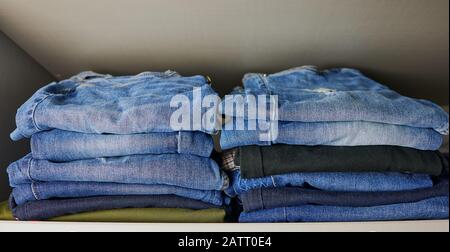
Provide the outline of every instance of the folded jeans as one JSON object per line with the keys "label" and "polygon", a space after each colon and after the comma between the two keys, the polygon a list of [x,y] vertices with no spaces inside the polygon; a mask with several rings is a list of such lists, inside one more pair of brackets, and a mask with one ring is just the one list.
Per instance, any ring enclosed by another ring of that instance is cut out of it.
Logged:
{"label": "folded jeans", "polygon": [[296,222],[344,222],[367,221],[390,221],[413,220],[423,220],[448,219],[449,215],[449,196],[427,199],[419,202],[388,205],[369,207],[352,207],[324,206],[308,205],[296,207],[287,207],[264,210],[241,214],[240,218],[240,222],[247,223]]}
{"label": "folded jeans", "polygon": [[173,195],[163,195],[135,196],[126,195],[124,196],[110,196],[68,199],[60,199],[37,201],[29,202],[19,206],[17,205],[13,196],[10,199],[10,205],[13,215],[17,220],[28,221],[47,220],[57,217],[90,212],[109,210],[131,208],[181,208],[195,210],[217,208],[217,206],[203,202],[177,196]]}
{"label": "folded jeans", "polygon": [[52,130],[34,134],[31,138],[31,148],[33,158],[58,162],[66,162],[87,159],[136,155],[155,154],[180,154],[195,155],[205,157],[210,157],[214,147],[213,140],[211,136],[201,132],[178,132],[156,133],[150,133],[123,135],[105,134],[88,134],[58,130]]}
{"label": "folded jeans", "polygon": [[[40,89],[26,102],[19,108],[16,117],[17,129],[10,135],[13,140],[30,137],[36,133],[53,129],[58,129],[83,133],[106,134],[130,134],[156,132],[174,132],[171,122],[172,114],[180,108],[171,106],[172,99],[178,95],[183,95],[193,108],[199,108],[200,119],[210,111],[216,112],[217,108],[207,108],[202,106],[204,98],[208,96],[217,97],[217,93],[211,88],[206,78],[202,76],[184,77],[173,71],[168,71],[164,73],[147,72],[134,76],[124,76],[116,77],[89,72],[83,72],[67,80],[52,83]],[[213,115],[213,122],[205,124],[201,121],[193,121],[190,129],[183,130],[202,131],[208,133],[217,133],[217,118]],[[194,112],[191,108],[189,116],[193,117]]]}
{"label": "folded jeans", "polygon": [[224,172],[222,172],[216,162],[212,159],[189,155],[173,154],[166,154],[162,155],[140,155],[111,158],[103,158],[75,161],[62,163],[52,162],[45,160],[37,160],[28,155],[22,159],[10,165],[7,169],[11,186],[14,187],[24,184],[29,184],[33,182],[61,182],[65,181],[74,182],[97,182],[131,184],[164,185],[168,185],[201,190],[223,190],[227,188],[229,183],[228,178]]}
{"label": "folded jeans", "polygon": [[390,192],[429,188],[433,187],[434,184],[431,176],[423,174],[384,173],[371,172],[353,173],[297,173],[288,174],[252,179],[242,179],[239,169],[231,173],[231,185],[226,191],[227,195],[234,197],[248,191],[263,188],[274,188],[293,187],[312,188],[325,191],[346,192]]}
{"label": "folded jeans", "polygon": [[[278,117],[280,121],[303,122],[351,122],[360,121],[432,129],[442,134],[449,134],[449,118],[447,113],[439,106],[429,101],[416,99],[403,96],[387,87],[376,82],[363,75],[359,70],[344,68],[320,71],[314,67],[299,67],[271,75],[252,73],[246,74],[243,80],[244,90],[236,90],[223,101],[224,105],[233,101],[242,108],[247,105],[252,106],[254,99],[250,99],[249,96],[256,97],[257,105],[261,102],[258,96],[262,95],[267,103],[269,102],[268,96],[278,96]],[[251,120],[257,119],[258,113],[245,113],[243,118]],[[231,116],[236,116],[225,109],[223,105],[219,107],[222,113]],[[235,95],[241,95],[245,99],[237,100]]]}
{"label": "folded jeans", "polygon": [[[443,136],[439,133],[432,129],[367,122],[353,121],[355,122],[316,122],[312,123],[304,122],[271,121],[244,121],[243,128],[238,128],[236,124],[240,123],[236,120],[232,120],[227,122],[221,134],[220,142],[222,149],[226,150],[238,147],[251,145],[268,146],[276,144],[302,145],[313,146],[323,145],[328,146],[355,146],[384,145],[408,147],[423,150],[438,150],[441,146],[443,142]],[[256,125],[256,128],[251,128],[250,125]]]}
{"label": "folded jeans", "polygon": [[163,185],[147,185],[127,184],[105,183],[73,182],[49,182],[45,183],[34,183],[20,186],[13,189],[12,194],[17,205],[22,205],[28,202],[52,199],[82,198],[100,196],[123,196],[132,195],[137,196],[142,195],[146,196],[153,195],[173,195],[201,201],[219,206],[229,203],[229,199],[225,197],[221,191],[203,190],[196,190],[187,188]]}
{"label": "folded jeans", "polygon": [[391,172],[418,173],[429,174],[438,176],[448,169],[448,161],[438,151],[421,151],[416,149],[393,146],[362,146],[356,147],[308,146],[275,145],[265,147],[255,146],[239,147],[239,155],[236,155],[236,160],[239,164],[243,178],[255,178],[289,173],[302,172]]}
{"label": "folded jeans", "polygon": [[366,207],[417,202],[431,198],[449,196],[449,184],[448,177],[439,179],[432,188],[428,188],[393,192],[336,192],[324,191],[315,189],[299,188],[292,187],[268,189],[257,189],[244,193],[240,197],[245,212],[249,212],[276,208],[289,207],[294,207],[306,205],[320,205],[331,206],[354,207]]}

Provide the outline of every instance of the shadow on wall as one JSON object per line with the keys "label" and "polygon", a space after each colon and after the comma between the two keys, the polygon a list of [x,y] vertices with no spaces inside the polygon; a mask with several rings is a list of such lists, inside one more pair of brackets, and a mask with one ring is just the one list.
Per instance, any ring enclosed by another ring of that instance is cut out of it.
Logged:
{"label": "shadow on wall", "polygon": [[[232,91],[234,87],[242,85],[242,79],[246,73],[253,73],[253,72],[270,74],[296,67],[307,65],[314,65],[321,69],[327,69],[339,67],[355,68],[361,70],[365,75],[390,88],[406,96],[422,99],[427,99],[441,105],[448,105],[449,84],[445,85],[448,81],[448,63],[437,62],[436,67],[423,72],[411,71],[410,66],[398,65],[395,70],[390,70],[381,62],[371,65],[354,63],[362,61],[356,59],[346,58],[339,62],[331,62],[327,64],[322,64],[312,57],[310,59],[299,57],[295,54],[302,55],[302,53],[293,51],[292,54],[283,58],[282,56],[275,58],[273,62],[261,62],[255,65],[246,63],[245,59],[237,57],[234,65],[225,64],[221,65],[222,61],[209,61],[205,59],[194,58],[189,61],[179,60],[174,60],[171,65],[166,59],[158,62],[144,62],[140,65],[125,59],[115,65],[114,68],[99,68],[93,67],[96,72],[117,75],[137,74],[146,71],[159,71],[174,70],[185,76],[200,74],[211,77],[213,87],[222,97]],[[106,61],[117,61],[118,57],[111,55],[103,55],[102,59],[109,59]],[[90,66],[96,66],[100,64],[94,63],[90,64],[86,62],[86,69],[79,70],[92,70]],[[389,59],[388,53],[379,57]],[[68,78],[72,76],[63,76],[60,79]],[[442,77],[443,73],[447,73],[445,78]],[[72,75],[79,73],[75,72]]]}
{"label": "shadow on wall", "polygon": [[15,127],[15,115],[17,108],[37,90],[41,86],[54,80],[51,74],[35,61],[20,48],[13,43],[5,34],[0,31],[0,99],[1,103],[0,110],[0,195],[0,201],[7,200],[10,191],[6,171],[7,166],[12,162],[20,158],[29,152],[29,141],[12,142],[9,138],[9,135]]}

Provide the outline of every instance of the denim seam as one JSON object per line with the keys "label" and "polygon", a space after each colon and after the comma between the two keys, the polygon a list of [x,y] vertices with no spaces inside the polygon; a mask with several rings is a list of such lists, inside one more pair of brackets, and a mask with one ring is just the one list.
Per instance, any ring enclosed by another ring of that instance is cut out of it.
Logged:
{"label": "denim seam", "polygon": [[274,176],[270,176],[272,183],[275,189],[277,186]]}
{"label": "denim seam", "polygon": [[266,95],[271,95],[272,93],[269,88],[267,80],[267,75],[263,74],[258,74],[259,82],[264,86],[267,91]]}
{"label": "denim seam", "polygon": [[288,222],[287,214],[287,210],[286,207],[283,207],[283,211],[285,222]]}
{"label": "denim seam", "polygon": [[33,179],[31,175],[31,168],[33,159],[34,158],[30,157],[28,163],[27,172],[28,180],[29,178],[30,182],[33,182]]}
{"label": "denim seam", "polygon": [[178,132],[177,141],[177,150],[180,155],[181,153],[181,131]]}
{"label": "denim seam", "polygon": [[261,189],[259,189],[260,199],[262,209],[267,209],[265,207],[263,194],[263,190]]}
{"label": "denim seam", "polygon": [[52,97],[54,94],[45,93],[45,97],[43,97],[40,101],[36,102],[32,109],[32,114],[31,116],[33,124],[37,130],[42,131],[43,131],[36,122],[35,113],[39,105],[43,102],[50,97]]}
{"label": "denim seam", "polygon": [[32,193],[36,200],[40,200],[40,194],[39,196],[37,185],[35,183],[31,183],[31,189]]}
{"label": "denim seam", "polygon": [[[433,142],[433,138],[430,134],[427,138],[426,148],[429,149],[433,148],[431,147],[436,148],[436,146],[432,146]],[[442,146],[442,141],[441,144]]]}

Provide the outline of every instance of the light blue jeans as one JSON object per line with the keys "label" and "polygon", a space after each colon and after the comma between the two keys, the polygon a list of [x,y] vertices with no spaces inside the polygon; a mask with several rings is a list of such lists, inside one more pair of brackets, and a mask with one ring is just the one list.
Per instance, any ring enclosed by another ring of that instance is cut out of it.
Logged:
{"label": "light blue jeans", "polygon": [[224,197],[223,192],[210,190],[197,190],[173,186],[161,185],[146,185],[130,184],[78,182],[50,182],[46,183],[39,183],[25,184],[14,188],[12,193],[17,205],[21,205],[27,202],[39,200],[45,200],[57,198],[80,198],[100,196],[120,196],[131,195],[135,196],[142,195],[175,195],[186,198],[198,200],[220,206],[224,205],[224,203],[229,203],[229,199]]}
{"label": "light blue jeans", "polygon": [[[226,150],[241,146],[257,145],[262,146],[268,146],[274,144],[282,144],[316,146],[318,145],[335,146],[357,146],[384,145],[408,147],[423,150],[435,150],[439,149],[443,142],[443,135],[432,129],[367,122],[319,122],[315,123],[297,122],[288,122],[282,121],[278,122],[277,127],[270,126],[269,122],[259,122],[253,121],[252,124],[258,126],[256,130],[236,130],[236,127],[230,127],[235,130],[227,130],[227,125],[222,132],[220,142],[222,149]],[[261,141],[260,135],[268,135],[269,131],[273,141]],[[249,121],[244,122],[245,129],[248,129]],[[235,120],[228,122],[228,124],[239,123]]]}
{"label": "light blue jeans", "polygon": [[[366,77],[359,70],[343,68],[319,71],[314,67],[300,67],[270,75],[250,73],[245,76],[243,82],[245,90],[235,90],[232,94],[241,94],[247,98],[237,102],[237,105],[243,107],[251,103],[247,96],[256,97],[260,95],[264,96],[277,95],[279,104],[278,117],[280,121],[303,122],[355,122],[360,121],[413,127],[417,128],[432,129],[442,134],[449,134],[449,116],[441,107],[429,101],[410,98],[403,96],[383,85]],[[224,104],[232,101],[236,98],[230,95],[220,107],[225,115],[228,111],[223,111]],[[251,120],[257,119],[255,113],[245,113],[244,118]],[[227,114],[233,117],[238,115]],[[265,101],[271,101],[267,97]]]}
{"label": "light blue jeans", "polygon": [[[63,81],[47,85],[39,90],[24,104],[19,109],[16,116],[17,129],[10,135],[13,140],[30,137],[34,134],[43,131],[54,129],[58,129],[75,132],[100,134],[104,133],[117,134],[130,134],[156,132],[170,132],[174,131],[169,123],[173,112],[178,111],[179,107],[170,107],[172,99],[175,95],[184,95],[190,103],[191,108],[188,116],[194,117],[194,109],[199,109],[200,117],[204,116],[210,108],[202,106],[204,97],[211,95],[218,96],[208,83],[207,79],[203,76],[183,77],[176,72],[168,71],[164,73],[147,72],[134,76],[126,76],[116,77],[89,72],[85,72]],[[192,129],[209,133],[215,133],[217,129],[216,121],[209,125],[203,125],[201,120],[191,120]],[[195,95],[194,88],[198,88],[200,95]],[[212,108],[214,112],[217,108]]]}
{"label": "light blue jeans", "polygon": [[280,208],[259,211],[241,214],[240,218],[240,222],[249,223],[293,222],[344,222],[367,221],[381,221],[420,220],[445,219],[449,218],[449,197],[439,197],[425,200],[418,202],[389,205],[370,207],[343,207],[307,205],[298,207]]}
{"label": "light blue jeans", "polygon": [[64,162],[105,157],[116,157],[133,155],[154,154],[184,154],[195,155],[205,157],[210,157],[214,147],[213,140],[211,136],[201,132],[179,132],[157,133],[149,133],[125,135],[101,134],[86,134],[74,132],[58,130],[53,130],[34,134],[31,139],[31,148],[33,158],[53,161],[58,162]]}
{"label": "light blue jeans", "polygon": [[103,158],[60,163],[34,159],[29,155],[22,159],[10,165],[8,169],[9,178],[11,186],[14,187],[24,184],[29,184],[33,182],[59,182],[63,181],[72,182],[103,182],[131,184],[162,185],[168,185],[200,190],[223,190],[227,188],[229,184],[229,180],[226,174],[222,171],[214,160],[197,156],[174,154],[166,154],[164,155],[141,155],[112,158]]}
{"label": "light blue jeans", "polygon": [[253,179],[244,179],[240,177],[240,172],[237,170],[232,173],[231,186],[225,191],[230,197],[234,197],[245,192],[255,189],[266,188],[291,187],[310,187],[325,191],[352,192],[381,192],[404,191],[417,189],[430,188],[434,185],[431,176],[422,174],[383,173],[296,173]]}

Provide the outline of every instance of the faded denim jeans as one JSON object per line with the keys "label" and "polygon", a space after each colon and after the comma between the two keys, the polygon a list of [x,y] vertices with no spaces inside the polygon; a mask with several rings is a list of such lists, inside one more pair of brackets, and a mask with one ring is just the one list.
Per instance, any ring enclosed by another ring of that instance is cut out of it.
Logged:
{"label": "faded denim jeans", "polygon": [[413,220],[421,220],[448,219],[449,215],[449,198],[448,197],[441,197],[433,198],[417,202],[378,206],[372,207],[350,207],[324,206],[308,205],[296,207],[279,208],[240,214],[240,222],[249,223],[293,222],[344,222],[367,221],[390,221]]}
{"label": "faded denim jeans", "polygon": [[[147,72],[134,76],[126,76],[116,77],[89,72],[84,72],[67,80],[47,85],[39,90],[24,104],[19,109],[16,116],[17,129],[10,135],[13,140],[31,137],[34,133],[55,129],[85,133],[104,134],[130,134],[156,132],[174,132],[170,124],[171,115],[179,109],[170,106],[172,98],[176,95],[184,95],[189,100],[191,107],[200,109],[200,116],[204,116],[209,109],[202,106],[203,98],[210,95],[218,96],[210,86],[206,78],[202,76],[184,77],[175,72],[168,71],[164,73]],[[215,133],[217,129],[216,122],[212,123],[212,127],[203,125],[202,121],[192,120],[191,124],[192,128],[209,133]],[[198,88],[200,95],[195,95],[194,88]],[[191,108],[189,116],[193,117],[194,109]]]}
{"label": "faded denim jeans", "polygon": [[[383,85],[366,77],[359,70],[343,68],[319,71],[314,67],[300,67],[270,75],[250,73],[245,76],[243,82],[245,90],[236,90],[233,94],[256,97],[260,95],[264,96],[277,95],[279,104],[278,115],[278,121],[311,123],[318,122],[367,122],[414,127],[424,129],[432,129],[439,133],[444,135],[449,133],[449,116],[441,107],[429,101],[410,98],[403,96]],[[244,107],[250,103],[250,99],[244,99],[235,103],[239,106]],[[258,119],[254,113],[245,113],[244,118],[248,120]],[[234,96],[230,96],[223,101],[223,105],[234,100]],[[228,113],[222,110],[225,106],[221,105],[222,113]],[[234,113],[227,116],[235,117]]]}
{"label": "faded denim jeans", "polygon": [[240,172],[237,170],[232,173],[231,186],[225,191],[230,197],[234,197],[248,191],[256,189],[265,188],[296,187],[313,188],[325,191],[358,192],[379,192],[402,191],[427,188],[431,188],[434,184],[431,176],[423,174],[384,173],[296,173],[266,177],[255,179],[244,179],[240,177]]}
{"label": "faded denim jeans", "polygon": [[[334,146],[359,146],[380,145],[399,146],[413,148],[421,150],[438,150],[441,146],[443,142],[443,136],[435,130],[427,128],[421,128],[388,124],[355,121],[351,122],[319,122],[315,123],[299,122],[290,122],[282,121],[278,122],[277,132],[270,132],[275,128],[270,126],[271,122],[260,121],[252,123],[259,126],[254,130],[235,130],[227,130],[227,125],[222,132],[220,142],[222,149],[226,150],[242,146],[258,145],[261,146],[269,146],[275,144],[281,144],[315,146],[319,145]],[[260,136],[263,134],[273,136],[278,136],[270,141],[261,141]],[[248,129],[249,122],[247,120],[243,125]],[[238,121],[231,121],[227,124],[236,124]]]}
{"label": "faded denim jeans", "polygon": [[48,182],[46,183],[39,183],[25,184],[14,188],[12,194],[17,205],[21,205],[32,201],[53,199],[70,198],[80,198],[102,196],[124,196],[131,195],[135,196],[144,195],[173,195],[201,201],[219,206],[229,203],[229,199],[224,196],[223,192],[211,190],[198,190],[174,186],[160,185],[149,185],[129,184],[109,183],[87,182]]}
{"label": "faded denim jeans", "polygon": [[103,182],[131,184],[162,185],[168,185],[200,190],[225,190],[229,185],[229,181],[227,175],[222,171],[214,160],[191,155],[171,154],[163,155],[141,155],[111,158],[102,158],[59,163],[34,159],[29,155],[9,166],[8,171],[10,183],[13,188],[23,184],[29,184],[33,182]]}
{"label": "faded denim jeans", "polygon": [[150,133],[123,135],[103,134],[86,134],[74,132],[58,130],[53,130],[34,134],[31,139],[31,148],[33,158],[60,162],[64,162],[105,157],[116,157],[133,155],[156,154],[182,154],[195,155],[205,157],[210,157],[214,147],[213,140],[211,136],[201,132],[179,132],[157,133]]}

